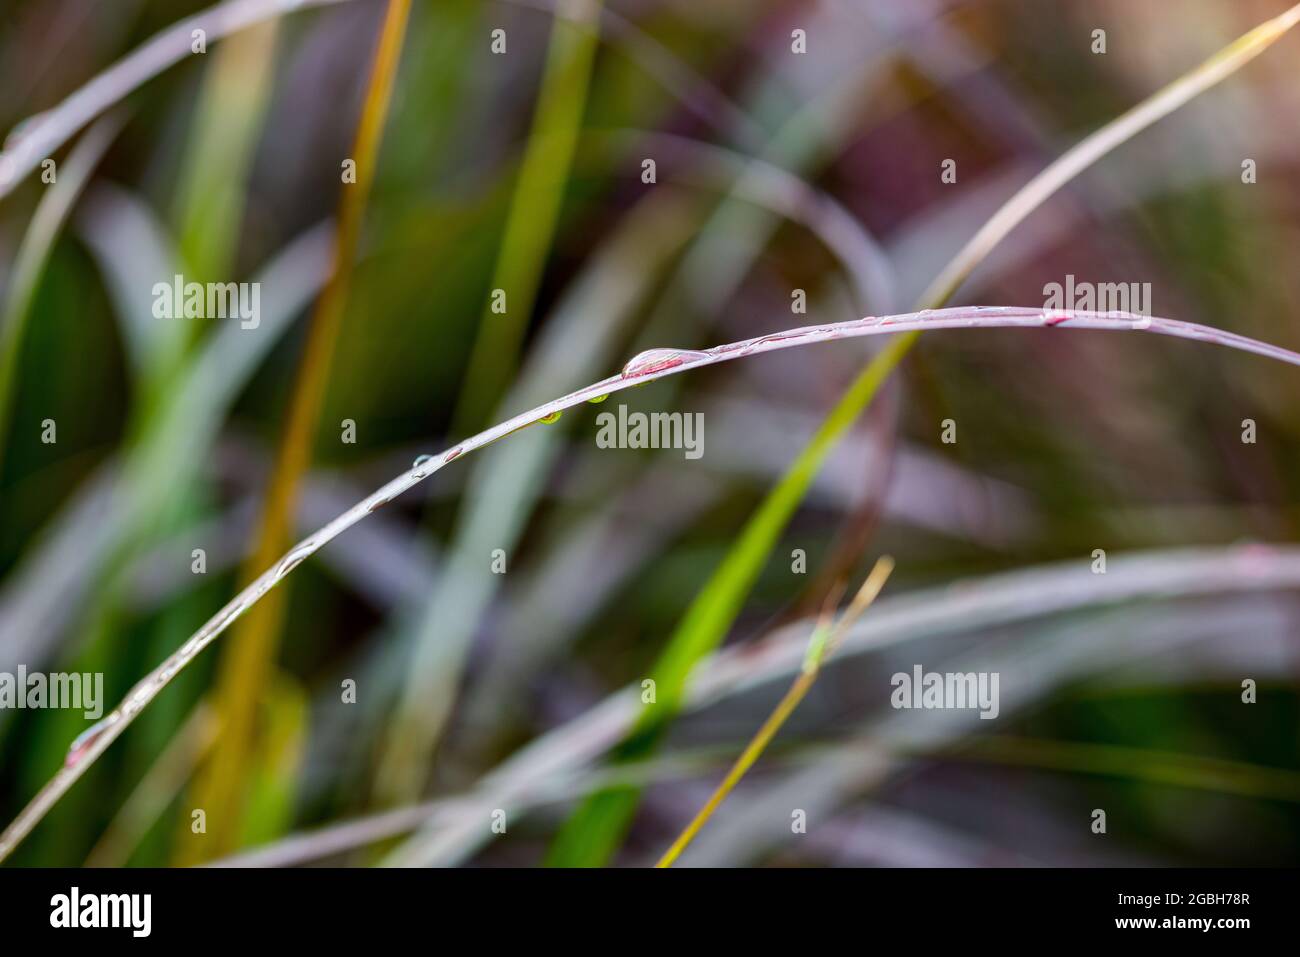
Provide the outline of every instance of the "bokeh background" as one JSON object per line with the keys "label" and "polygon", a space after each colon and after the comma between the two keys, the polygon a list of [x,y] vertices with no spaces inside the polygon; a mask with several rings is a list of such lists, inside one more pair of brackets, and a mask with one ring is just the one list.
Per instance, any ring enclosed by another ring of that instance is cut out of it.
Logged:
{"label": "bokeh background", "polygon": [[[646,789],[612,863],[651,864],[696,811],[791,680],[761,650],[805,643],[809,620],[839,583],[856,584],[882,551],[898,562],[884,595],[765,756],[682,859],[708,865],[1282,864],[1300,853],[1298,370],[1209,345],[1141,335],[977,329],[927,334],[825,465],[726,632],[729,678],[689,705],[651,758],[620,770],[580,755],[640,683],[742,527],[881,340],[815,345],[671,377],[614,397],[632,410],[703,412],[705,452],[597,448],[594,405],[461,459],[326,547],[176,679],[12,856],[13,864],[173,865],[237,859],[261,863],[540,865],[584,794],[624,773]],[[388,107],[367,102],[386,2],[307,3],[181,58],[56,152],[57,182],[29,175],[0,202],[0,669],[102,671],[110,706],[284,549],[429,453],[530,406],[604,377],[648,347],[701,347],[801,325],[906,311],[947,261],[1017,188],[1070,145],[1285,7],[1279,2],[891,2],[439,0],[410,5]],[[1297,348],[1299,37],[1287,37],[1241,72],[1108,156],[1022,224],[962,286],[953,302],[1041,306],[1047,282],[1150,282],[1153,311]],[[202,5],[184,0],[5,0],[0,7],[0,129],[15,130]],[[53,772],[86,722],[79,711],[0,711],[0,816],[10,820]],[[913,667],[1000,672],[1000,718],[890,710],[890,674]],[[197,281],[260,281],[262,324],[153,318],[151,288],[177,272]],[[370,189],[340,182],[366,115],[382,123]],[[356,220],[355,247],[325,292],[340,215]],[[507,290],[506,314],[491,311],[492,289]]]}

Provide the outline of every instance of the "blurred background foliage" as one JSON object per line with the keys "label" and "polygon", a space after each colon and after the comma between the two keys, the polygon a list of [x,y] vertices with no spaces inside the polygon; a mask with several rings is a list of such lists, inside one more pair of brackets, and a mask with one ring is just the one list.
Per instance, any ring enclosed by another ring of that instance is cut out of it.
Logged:
{"label": "blurred background foliage", "polygon": [[[698,347],[802,325],[906,310],[946,261],[1016,188],[1069,145],[1284,6],[1275,2],[895,2],[438,0],[412,3],[355,247],[339,320],[321,360],[304,359],[345,194],[339,171],[356,144],[388,3],[357,0],[298,10],[218,41],[147,82],[59,153],[56,185],[31,175],[0,202],[0,350],[14,350],[0,432],[0,669],[103,671],[109,707],[246,581],[303,376],[324,374],[287,528],[301,538],[413,462],[509,415],[606,375],[643,347]],[[289,578],[262,650],[225,678],[253,722],[246,740],[231,742],[215,694],[234,631],[183,674],[50,814],[12,859],[21,864],[196,864],[327,824],[465,791],[548,731],[581,726],[605,696],[642,678],[742,526],[876,346],[859,340],[782,352],[662,380],[616,398],[633,409],[704,412],[705,455],[596,448],[594,406],[458,462],[326,548]],[[967,621],[955,603],[947,626],[835,664],[685,861],[720,864],[1293,863],[1300,848],[1295,581],[1248,591],[1213,582],[1039,614]],[[937,607],[1000,573],[1056,561],[1088,577],[1094,548],[1134,557],[1111,577],[1161,569],[1164,549],[1296,539],[1300,380],[1288,366],[1167,337],[974,330],[928,335],[829,461],[767,562],[728,639],[741,645],[811,613],[841,576],[856,580],[885,549],[899,562],[885,599],[915,591]],[[1049,282],[1151,282],[1153,311],[1298,348],[1295,37],[1104,160],[1030,218],[964,285],[954,301],[1038,306]],[[201,3],[144,0],[3,2],[0,6],[0,129],[46,110]],[[781,682],[729,694],[677,722],[616,863],[651,863],[691,816],[775,701]],[[892,670],[1002,660],[1003,716],[917,742],[886,704]],[[0,813],[10,819],[61,763],[81,712],[0,711]],[[416,859],[485,864],[539,864],[586,784],[557,797],[544,779],[503,836],[483,816],[462,853]],[[150,289],[178,272],[198,281],[262,281],[262,325],[242,332],[224,320],[154,320]],[[360,864],[401,858],[411,826],[314,859]],[[195,836],[190,815],[214,766],[230,804]],[[887,770],[835,780],[846,757],[884,750]],[[808,839],[790,839],[790,808],[811,806]],[[54,221],[46,255],[29,258],[35,223]],[[1091,809],[1108,809],[1107,837],[1088,832]],[[1259,703],[1240,704],[1244,677],[1260,682]],[[791,315],[794,288],[807,290],[807,315]],[[505,316],[489,309],[495,287],[508,290]],[[793,29],[807,31],[808,53],[791,53]],[[957,422],[957,444],[941,443],[942,420]],[[346,678],[357,681],[357,704],[339,702]],[[206,550],[206,574],[192,574],[192,549]]]}

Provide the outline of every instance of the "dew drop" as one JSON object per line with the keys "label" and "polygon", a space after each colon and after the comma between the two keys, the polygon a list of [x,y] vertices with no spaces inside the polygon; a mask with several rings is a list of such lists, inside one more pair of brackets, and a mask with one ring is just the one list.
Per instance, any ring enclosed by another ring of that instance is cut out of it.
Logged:
{"label": "dew drop", "polygon": [[415,459],[412,466],[412,471],[413,477],[417,480],[421,480],[428,476],[434,467],[434,455],[422,454]]}
{"label": "dew drop", "polygon": [[110,719],[105,718],[81,732],[72,742],[65,757],[65,767],[71,767],[78,763],[94,742],[110,724]]}
{"label": "dew drop", "polygon": [[447,452],[444,458],[444,464],[453,460],[461,455],[463,451],[462,447],[459,446]]}
{"label": "dew drop", "polygon": [[542,424],[552,424],[556,422],[561,418],[562,412],[558,410],[546,415],[540,417],[537,421]]}
{"label": "dew drop", "polygon": [[609,398],[609,393],[605,393],[600,395],[592,397],[587,400],[588,403],[595,404],[602,403]]}
{"label": "dew drop", "polygon": [[624,379],[640,377],[682,365],[688,362],[708,357],[706,353],[690,350],[664,349],[660,348],[647,350],[635,356],[623,367],[621,374]]}

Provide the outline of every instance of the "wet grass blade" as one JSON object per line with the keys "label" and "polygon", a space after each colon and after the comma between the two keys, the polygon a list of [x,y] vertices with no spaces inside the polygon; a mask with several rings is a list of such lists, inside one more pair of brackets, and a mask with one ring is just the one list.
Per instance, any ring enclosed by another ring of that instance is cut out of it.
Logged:
{"label": "wet grass blade", "polygon": [[[671,375],[719,363],[822,342],[882,335],[894,336],[883,355],[923,329],[1015,328],[1056,329],[1073,327],[1120,332],[1140,331],[1211,343],[1268,357],[1300,368],[1300,354],[1222,330],[1174,320],[1119,313],[1058,312],[1049,315],[1040,309],[1011,307],[968,307],[865,319],[798,329],[722,345],[703,352],[676,353],[666,362],[659,353],[650,368],[638,356],[622,372],[518,414],[415,465],[288,550],[212,616],[172,654],[136,684],[119,705],[100,722],[67,763],[42,788],[0,836],[1,861],[166,686],[208,646],[311,555],[358,522],[433,475],[449,463],[564,410]],[[782,509],[793,509],[835,439],[851,420],[831,416],[798,461],[788,480],[777,487],[783,495],[770,500],[742,539],[742,557],[724,562],[725,577],[706,586],[708,602],[697,601],[689,614],[692,640],[708,634],[699,623],[714,628],[726,625],[738,604],[739,583],[752,583],[751,559],[758,543],[778,533],[784,522]],[[661,672],[680,701],[693,659],[686,653],[670,647],[661,661]],[[860,379],[868,396],[884,379]],[[685,650],[708,649],[708,644],[695,644]]]}
{"label": "wet grass blade", "polygon": [[[541,90],[512,199],[492,280],[492,289],[505,292],[505,314],[497,314],[491,295],[484,305],[454,419],[458,435],[482,427],[517,368],[519,350],[556,229],[585,108],[587,93],[598,43],[599,2],[584,6],[587,22],[573,22],[557,16],[553,20]],[[421,788],[460,676],[459,658],[468,645],[474,625],[475,601],[466,602],[467,614],[448,616],[445,587],[473,591],[449,578],[419,611],[413,662],[381,759],[376,788],[382,800],[396,803],[413,799]],[[455,575],[463,566],[464,549],[475,543],[476,507],[472,500],[466,504],[448,575]],[[500,516],[509,513],[509,506],[494,501],[489,511]],[[461,621],[444,630],[439,623],[449,616]]]}
{"label": "wet grass blade", "polygon": [[[721,644],[781,533],[799,505],[822,461],[847,429],[870,404],[881,385],[908,354],[921,332],[914,329],[890,342],[855,379],[807,447],[765,499],[719,567],[692,604],[665,651],[655,672],[671,683],[670,704],[680,697],[680,688],[696,661]],[[1300,4],[1256,28],[1158,92],[1097,131],[1045,168],[1000,209],[939,275],[923,295],[922,309],[942,306],[989,251],[1034,210],[1078,174],[1138,133],[1222,80],[1253,59],[1300,21]],[[637,792],[627,789],[591,796],[565,824],[548,859],[555,865],[599,866],[609,860],[630,823],[640,798]],[[642,757],[654,749],[656,734],[642,733],[627,744],[629,756]],[[653,721],[661,727],[671,714],[670,708],[659,708]]]}
{"label": "wet grass blade", "polygon": [[[852,400],[833,411],[747,524],[740,538],[694,601],[650,673],[656,683],[657,707],[646,713],[627,744],[616,753],[619,760],[638,760],[653,752],[663,729],[679,707],[691,671],[699,660],[715,650],[734,621],[782,530],[809,488],[827,455],[856,418],[856,408],[867,405],[885,379],[889,370],[877,360],[868,369],[878,374],[860,376],[849,393]],[[639,801],[638,789],[626,788],[592,795],[563,827],[547,859],[552,866],[594,866],[605,862],[622,838]],[[908,336],[894,338],[880,355],[891,355],[906,347]]]}

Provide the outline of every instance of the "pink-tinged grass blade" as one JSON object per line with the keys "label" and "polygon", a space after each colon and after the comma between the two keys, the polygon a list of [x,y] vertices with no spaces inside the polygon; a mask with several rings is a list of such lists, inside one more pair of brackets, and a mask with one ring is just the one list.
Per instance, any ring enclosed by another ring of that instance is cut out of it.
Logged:
{"label": "pink-tinged grass blade", "polygon": [[519,414],[418,463],[294,546],[215,614],[177,650],[138,683],[102,723],[102,730],[77,746],[76,760],[66,762],[0,836],[0,862],[164,687],[206,647],[299,564],[351,526],[441,469],[449,462],[527,426],[588,401],[684,371],[755,355],[836,340],[922,331],[1013,328],[1062,330],[1072,328],[1120,332],[1144,332],[1212,343],[1300,366],[1300,353],[1212,327],[1172,319],[1117,312],[1103,313],[1002,306],[967,306],[795,328],[701,350],[653,350],[630,359],[621,372]]}

